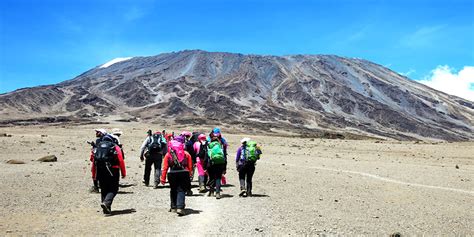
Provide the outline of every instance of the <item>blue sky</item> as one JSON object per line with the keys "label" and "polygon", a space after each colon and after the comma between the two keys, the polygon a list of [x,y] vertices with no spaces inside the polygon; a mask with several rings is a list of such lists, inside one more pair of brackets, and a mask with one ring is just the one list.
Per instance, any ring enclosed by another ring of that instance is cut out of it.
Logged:
{"label": "blue sky", "polygon": [[[378,0],[324,0],[318,1],[276,0],[270,1],[260,0],[203,0],[199,1],[119,0],[112,1],[86,0],[67,1],[63,0],[1,0],[0,5],[0,93],[11,91],[18,88],[55,83],[72,78],[91,68],[118,57],[146,56],[187,49],[197,49],[252,54],[286,55],[291,54],[335,54],[341,56],[363,58],[385,66],[416,80],[431,80],[437,69],[449,70],[450,75],[459,76],[464,69],[474,66],[474,0],[402,0],[398,1]],[[468,87],[472,86],[469,80]]]}

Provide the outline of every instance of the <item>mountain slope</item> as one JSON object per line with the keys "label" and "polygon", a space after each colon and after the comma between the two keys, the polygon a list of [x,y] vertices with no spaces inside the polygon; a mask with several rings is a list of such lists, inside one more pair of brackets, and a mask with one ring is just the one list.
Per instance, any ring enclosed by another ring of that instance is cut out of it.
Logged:
{"label": "mountain slope", "polygon": [[103,67],[96,67],[71,80],[54,85],[23,89],[0,95],[0,119],[5,120],[52,116],[68,116],[76,118],[95,117],[117,114],[125,117],[135,116],[148,121],[163,121],[179,123],[197,123],[241,125],[259,130],[287,130],[302,133],[327,131],[404,139],[431,138],[449,140],[466,140],[474,138],[474,103],[466,100],[437,91],[408,79],[386,68],[362,59],[352,59],[329,55],[297,55],[281,57],[224,53],[214,53],[196,50],[162,54],[151,57],[136,57]]}

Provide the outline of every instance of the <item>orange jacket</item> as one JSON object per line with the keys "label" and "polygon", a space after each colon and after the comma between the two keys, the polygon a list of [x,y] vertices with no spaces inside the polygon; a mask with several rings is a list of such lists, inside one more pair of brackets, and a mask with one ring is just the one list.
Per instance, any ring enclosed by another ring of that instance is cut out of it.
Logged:
{"label": "orange jacket", "polygon": [[[169,165],[169,160],[173,158],[169,152],[164,156],[163,162],[162,171],[161,179],[160,177],[161,183],[163,183],[164,184],[166,180],[166,176],[168,171]],[[185,158],[183,158],[187,160],[187,167],[184,167],[185,169],[191,173],[190,171],[192,171],[193,167],[192,159],[190,154],[186,151],[185,152]]]}
{"label": "orange jacket", "polygon": [[[112,168],[120,168],[121,174],[123,178],[126,177],[126,172],[125,163],[124,163],[122,151],[120,147],[116,145],[115,148],[115,149],[117,153],[117,157],[119,164],[117,165],[112,166]],[[96,171],[94,161],[94,154],[92,150],[91,154],[90,159],[92,163],[92,168],[91,166],[92,174],[92,178],[95,179],[96,179]]]}

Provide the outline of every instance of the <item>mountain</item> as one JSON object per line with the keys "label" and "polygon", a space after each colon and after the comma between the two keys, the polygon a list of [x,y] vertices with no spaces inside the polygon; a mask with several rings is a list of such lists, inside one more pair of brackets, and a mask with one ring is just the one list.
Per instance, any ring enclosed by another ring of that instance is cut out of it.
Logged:
{"label": "mountain", "polygon": [[308,55],[266,56],[187,50],[148,57],[124,58],[92,69],[72,79],[58,84],[22,89],[0,95],[0,122],[5,125],[27,123],[33,121],[51,122],[90,121],[112,116],[126,119],[137,118],[145,121],[172,124],[203,124],[229,126],[255,131],[276,132],[290,131],[299,134],[313,135],[348,136],[354,135],[402,139],[472,140],[474,136],[474,102],[440,92],[418,83],[377,64],[362,59],[348,58],[331,55]]}

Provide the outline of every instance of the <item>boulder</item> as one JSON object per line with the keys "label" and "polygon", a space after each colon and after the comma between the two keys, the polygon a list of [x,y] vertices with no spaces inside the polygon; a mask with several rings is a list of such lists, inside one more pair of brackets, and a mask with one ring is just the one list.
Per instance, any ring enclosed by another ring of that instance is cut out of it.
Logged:
{"label": "boulder", "polygon": [[55,162],[57,161],[57,157],[54,155],[49,155],[38,159],[37,161],[44,162]]}
{"label": "boulder", "polygon": [[5,163],[10,164],[25,164],[25,162],[24,161],[16,160],[11,159],[13,160],[9,160]]}

